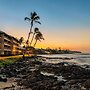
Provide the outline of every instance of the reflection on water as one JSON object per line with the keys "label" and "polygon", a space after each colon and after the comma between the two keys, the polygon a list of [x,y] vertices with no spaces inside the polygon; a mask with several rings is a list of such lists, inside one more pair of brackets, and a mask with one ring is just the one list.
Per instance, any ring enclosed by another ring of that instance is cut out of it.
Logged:
{"label": "reflection on water", "polygon": [[[46,62],[50,63],[54,63],[67,62],[79,64],[83,65],[84,64],[89,64],[90,66],[90,54],[54,54],[52,55],[40,55],[38,56],[43,56],[45,58],[46,57],[50,57],[54,58],[57,57],[57,59],[46,59]],[[69,60],[66,59],[64,61],[63,58],[73,58]],[[60,59],[61,58],[63,59]]]}

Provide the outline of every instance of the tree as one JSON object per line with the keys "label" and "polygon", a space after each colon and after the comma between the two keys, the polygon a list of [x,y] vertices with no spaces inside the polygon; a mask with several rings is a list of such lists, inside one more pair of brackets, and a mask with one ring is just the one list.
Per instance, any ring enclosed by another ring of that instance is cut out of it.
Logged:
{"label": "tree", "polygon": [[[22,57],[24,61],[25,58],[25,46],[22,47],[24,48],[21,48],[23,56]],[[24,44],[25,42],[24,43],[24,38],[22,36],[19,40],[20,45]]]}
{"label": "tree", "polygon": [[36,34],[40,31],[39,30],[37,27],[34,29],[34,31],[30,44],[30,47],[32,43],[35,35]]}
{"label": "tree", "polygon": [[42,38],[44,40],[42,33],[39,31],[35,36],[35,40],[34,47],[35,47],[38,40],[41,41]]}
{"label": "tree", "polygon": [[20,45],[23,43],[24,39],[22,36],[19,40]]}
{"label": "tree", "polygon": [[40,18],[37,14],[36,12],[31,12],[31,13],[30,17],[25,17],[24,20],[28,20],[29,21],[31,26],[30,27],[30,31],[28,35],[28,40],[27,38],[26,44],[28,45],[29,40],[30,36],[31,32],[32,34],[32,29],[34,21],[36,23],[42,24],[38,21]]}

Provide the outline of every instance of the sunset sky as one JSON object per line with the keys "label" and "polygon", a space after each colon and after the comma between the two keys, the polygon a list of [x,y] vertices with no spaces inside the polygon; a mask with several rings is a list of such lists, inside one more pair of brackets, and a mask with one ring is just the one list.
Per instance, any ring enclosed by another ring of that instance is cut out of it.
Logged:
{"label": "sunset sky", "polygon": [[20,38],[22,35],[26,40],[28,34],[30,25],[29,22],[25,21],[24,22],[24,17],[29,17],[30,13],[31,12],[36,11],[37,13],[40,17],[40,22],[42,23],[41,25],[35,24],[34,23],[34,27],[39,27],[40,31],[43,33],[45,40],[37,43],[36,47],[43,48],[48,48],[46,47],[55,48],[61,47],[61,49],[80,50],[78,51],[86,52],[90,52],[90,0],[0,0],[0,30],[4,31],[5,32],[18,38]]}

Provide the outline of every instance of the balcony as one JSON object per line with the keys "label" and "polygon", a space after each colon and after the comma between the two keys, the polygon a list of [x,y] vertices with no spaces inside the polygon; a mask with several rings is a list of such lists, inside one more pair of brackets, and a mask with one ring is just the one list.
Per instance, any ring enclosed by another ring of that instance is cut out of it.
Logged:
{"label": "balcony", "polygon": [[9,49],[4,49],[4,51],[12,51]]}
{"label": "balcony", "polygon": [[11,45],[6,43],[4,43],[4,46],[8,46],[11,47]]}
{"label": "balcony", "polygon": [[19,44],[14,42],[13,41],[13,45],[18,46],[19,46]]}
{"label": "balcony", "polygon": [[4,44],[5,43],[9,45],[11,45],[11,42],[6,40],[4,40]]}
{"label": "balcony", "polygon": [[11,51],[11,47],[9,46],[4,45],[4,49],[10,49]]}
{"label": "balcony", "polygon": [[4,40],[6,40],[10,42],[11,42],[11,39],[9,39],[5,37],[4,36]]}

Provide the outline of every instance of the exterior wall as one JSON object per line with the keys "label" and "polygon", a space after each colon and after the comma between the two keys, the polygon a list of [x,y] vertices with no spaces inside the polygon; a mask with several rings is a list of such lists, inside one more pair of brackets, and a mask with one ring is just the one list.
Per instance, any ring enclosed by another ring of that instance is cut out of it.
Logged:
{"label": "exterior wall", "polygon": [[4,53],[4,34],[1,34],[0,37],[0,54],[3,55]]}
{"label": "exterior wall", "polygon": [[14,38],[12,38],[12,54],[14,55],[19,54],[20,50],[19,49],[19,45],[20,47],[19,41],[18,41]]}
{"label": "exterior wall", "polygon": [[19,41],[15,38],[3,32],[0,32],[0,55],[14,55],[19,54],[20,50],[19,52],[19,45],[20,47]]}
{"label": "exterior wall", "polygon": [[4,35],[4,54],[6,55],[10,55],[11,53],[11,45],[12,47],[11,41],[11,37],[9,35],[5,34]]}

